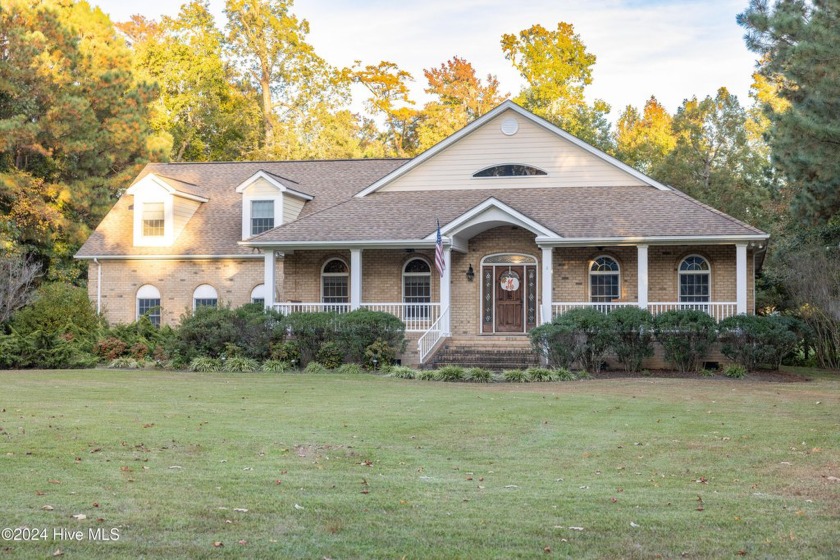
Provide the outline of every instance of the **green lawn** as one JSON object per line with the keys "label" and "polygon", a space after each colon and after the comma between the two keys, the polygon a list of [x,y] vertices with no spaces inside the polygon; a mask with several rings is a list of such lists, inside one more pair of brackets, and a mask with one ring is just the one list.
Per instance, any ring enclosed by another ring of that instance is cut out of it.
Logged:
{"label": "green lawn", "polygon": [[[840,551],[840,381],[839,375],[821,375],[805,383],[774,383],[716,378],[698,380],[642,378],[514,385],[445,384],[367,376],[88,371],[0,372],[0,527],[37,529],[38,542],[0,541],[0,558],[46,558],[60,550],[65,558],[539,558],[837,558]],[[93,542],[90,529],[117,530],[118,540]],[[67,533],[82,530],[82,542],[68,540]]]}

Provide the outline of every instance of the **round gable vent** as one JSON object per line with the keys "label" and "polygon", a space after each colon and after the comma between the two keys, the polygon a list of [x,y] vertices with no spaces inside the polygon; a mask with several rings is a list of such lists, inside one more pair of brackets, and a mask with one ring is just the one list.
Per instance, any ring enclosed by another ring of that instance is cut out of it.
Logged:
{"label": "round gable vent", "polygon": [[511,117],[504,120],[501,124],[501,129],[502,133],[508,136],[511,136],[517,133],[519,127],[517,119]]}

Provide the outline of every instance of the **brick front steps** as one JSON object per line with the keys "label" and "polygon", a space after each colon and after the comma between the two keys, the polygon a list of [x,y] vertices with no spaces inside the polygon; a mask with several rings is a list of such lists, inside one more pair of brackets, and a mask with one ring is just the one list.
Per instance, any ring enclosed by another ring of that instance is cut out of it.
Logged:
{"label": "brick front steps", "polygon": [[472,367],[480,367],[495,371],[501,371],[507,369],[523,369],[539,365],[539,358],[532,350],[527,337],[485,336],[487,337],[454,338],[447,340],[441,348],[427,364],[425,368],[436,368],[448,365],[456,365],[467,368]]}

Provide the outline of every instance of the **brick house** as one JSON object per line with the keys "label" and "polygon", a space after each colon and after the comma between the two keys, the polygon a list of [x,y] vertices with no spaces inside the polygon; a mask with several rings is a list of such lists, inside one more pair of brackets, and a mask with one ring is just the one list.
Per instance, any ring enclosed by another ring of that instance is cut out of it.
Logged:
{"label": "brick house", "polygon": [[[147,311],[159,323],[174,324],[183,312],[199,305],[262,303],[285,312],[367,308],[393,313],[405,321],[410,342],[403,363],[426,363],[444,342],[521,346],[528,330],[571,308],[591,305],[603,310],[626,305],[645,307],[654,313],[685,307],[701,309],[717,318],[754,311],[754,281],[769,235],[661,184],[508,101],[412,160],[365,160],[148,164],[75,256],[89,261],[89,296],[111,322],[130,322]],[[439,220],[445,266],[441,275],[434,262]]]}

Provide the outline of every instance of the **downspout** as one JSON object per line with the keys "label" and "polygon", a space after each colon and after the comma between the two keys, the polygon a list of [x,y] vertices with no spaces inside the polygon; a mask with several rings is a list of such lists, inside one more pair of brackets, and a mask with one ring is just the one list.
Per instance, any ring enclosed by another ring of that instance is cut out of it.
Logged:
{"label": "downspout", "polygon": [[98,260],[98,258],[94,258],[93,260],[95,264],[96,263],[98,268],[97,273],[97,293],[96,304],[97,314],[101,313],[101,288],[102,268],[101,264]]}

